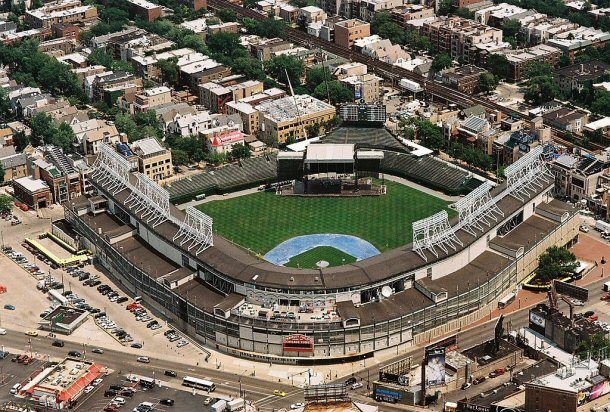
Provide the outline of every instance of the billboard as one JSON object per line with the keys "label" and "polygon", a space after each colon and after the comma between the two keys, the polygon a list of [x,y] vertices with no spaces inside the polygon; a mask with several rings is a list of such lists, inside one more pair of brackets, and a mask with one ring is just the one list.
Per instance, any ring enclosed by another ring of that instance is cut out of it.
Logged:
{"label": "billboard", "polygon": [[306,386],[304,389],[304,397],[307,402],[315,401],[313,402],[323,400],[327,401],[336,400],[344,400],[349,398],[347,391],[347,386],[343,383],[339,384],[326,384]]}
{"label": "billboard", "polygon": [[426,369],[425,373],[427,386],[432,386],[443,385],[445,382],[445,348],[430,348],[426,349]]}
{"label": "billboard", "polygon": [[411,357],[407,357],[407,358],[394,362],[379,369],[379,380],[383,382],[387,382],[396,384],[404,386],[408,386],[410,383],[410,375],[412,359]]}
{"label": "billboard", "polygon": [[444,348],[446,352],[449,352],[457,349],[458,347],[457,339],[457,335],[453,335],[436,342],[435,342],[431,344],[426,347],[426,350],[436,348]]}
{"label": "billboard", "polygon": [[296,334],[285,337],[283,341],[283,348],[284,352],[301,352],[314,353],[314,343],[313,339],[301,334]]}
{"label": "billboard", "polygon": [[572,284],[557,280],[554,280],[555,291],[559,294],[564,295],[583,301],[583,302],[588,300],[588,293],[589,293],[588,289]]}
{"label": "billboard", "polygon": [[600,397],[610,393],[610,381],[605,380],[601,382],[594,385],[586,390],[579,392],[577,400],[579,406],[580,406],[595,400]]}
{"label": "billboard", "polygon": [[529,317],[530,323],[538,327],[543,329],[545,328],[546,320],[540,315],[532,311],[530,311],[530,315]]}

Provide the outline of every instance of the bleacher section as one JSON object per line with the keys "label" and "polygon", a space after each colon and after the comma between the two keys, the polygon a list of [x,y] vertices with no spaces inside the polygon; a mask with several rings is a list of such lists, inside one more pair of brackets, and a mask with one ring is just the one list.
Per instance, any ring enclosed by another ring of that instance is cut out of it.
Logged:
{"label": "bleacher section", "polygon": [[402,144],[390,133],[384,128],[367,128],[341,127],[330,132],[327,136],[323,138],[323,143],[346,143],[358,145],[361,147],[370,147],[401,152],[406,152],[408,149]]}
{"label": "bleacher section", "polygon": [[381,171],[388,174],[400,176],[421,184],[425,186],[440,190],[448,194],[454,195],[467,193],[480,184],[478,180],[471,178],[470,173],[446,163],[434,157],[429,156],[417,158],[409,154],[388,151],[384,151],[384,158],[381,162]]}
{"label": "bleacher section", "polygon": [[187,178],[169,183],[166,187],[170,194],[170,200],[175,203],[180,203],[192,200],[196,196],[200,194],[210,195],[235,191],[248,187],[277,180],[277,162],[276,155],[270,155],[268,156],[256,157],[242,160],[237,164],[232,164],[224,167],[190,176]]}

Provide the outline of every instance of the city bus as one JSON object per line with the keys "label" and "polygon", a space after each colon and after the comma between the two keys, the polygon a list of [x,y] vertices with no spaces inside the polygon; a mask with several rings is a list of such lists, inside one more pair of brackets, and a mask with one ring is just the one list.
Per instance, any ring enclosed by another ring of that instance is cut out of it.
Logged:
{"label": "city bus", "polygon": [[155,386],[155,381],[154,379],[142,376],[141,378],[140,376],[139,384],[144,387],[147,388],[154,388]]}
{"label": "city bus", "polygon": [[498,308],[501,309],[502,309],[509,305],[515,300],[516,296],[516,294],[514,293],[510,293],[499,301],[498,304]]}
{"label": "city bus", "polygon": [[192,387],[198,389],[202,389],[211,392],[215,390],[215,385],[213,382],[197,378],[187,376],[183,378],[183,386]]}

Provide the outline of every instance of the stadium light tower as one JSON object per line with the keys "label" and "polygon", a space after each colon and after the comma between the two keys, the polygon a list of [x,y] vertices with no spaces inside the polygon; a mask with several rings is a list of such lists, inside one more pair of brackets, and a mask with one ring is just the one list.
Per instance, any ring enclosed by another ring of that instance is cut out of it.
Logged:
{"label": "stadium light tower", "polygon": [[187,250],[195,249],[195,255],[197,255],[209,247],[213,245],[213,219],[202,212],[192,207],[188,207],[186,210],[186,215],[178,231],[173,238],[174,242],[178,241],[181,246],[187,243]]}
{"label": "stadium light tower", "polygon": [[458,212],[459,218],[459,223],[456,230],[460,228],[473,235],[477,235],[473,229],[484,230],[481,224],[491,226],[490,220],[497,222],[499,216],[504,216],[504,213],[500,210],[495,201],[490,194],[492,184],[488,181],[485,182],[458,201],[450,206],[452,208]]}
{"label": "stadium light tower", "polygon": [[553,176],[546,166],[542,156],[544,150],[541,145],[536,147],[512,164],[506,167],[504,174],[507,180],[507,187],[505,193],[523,201],[527,197],[541,188],[543,184],[542,180]]}
{"label": "stadium light tower", "polygon": [[140,218],[154,227],[171,218],[170,214],[169,193],[163,188],[143,174],[140,173],[136,175],[136,184],[130,187],[132,191],[128,198],[126,199],[125,204],[131,207],[137,213],[141,213]]}
{"label": "stadium light tower", "polygon": [[93,166],[92,178],[96,180],[113,195],[115,195],[129,186],[129,173],[131,166],[128,160],[118,153],[107,144],[102,144],[97,158]]}
{"label": "stadium light tower", "polygon": [[443,210],[427,218],[417,221],[413,223],[413,245],[412,249],[427,262],[426,250],[438,257],[437,247],[447,254],[449,253],[448,247],[457,251],[457,245],[463,246],[461,240],[456,236],[455,231],[449,224],[447,211]]}

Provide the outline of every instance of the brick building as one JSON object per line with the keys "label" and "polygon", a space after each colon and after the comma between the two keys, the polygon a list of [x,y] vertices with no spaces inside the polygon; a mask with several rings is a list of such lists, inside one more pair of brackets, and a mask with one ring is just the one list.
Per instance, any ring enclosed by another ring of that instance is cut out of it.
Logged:
{"label": "brick building", "polygon": [[335,43],[346,48],[351,48],[354,44],[355,40],[370,36],[371,32],[370,24],[361,20],[354,19],[337,22],[334,27],[335,33]]}

